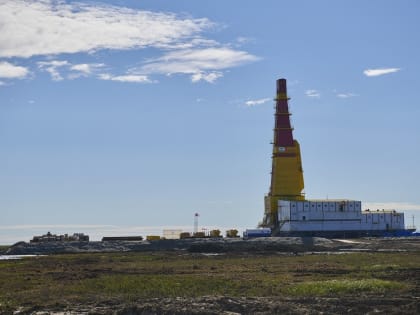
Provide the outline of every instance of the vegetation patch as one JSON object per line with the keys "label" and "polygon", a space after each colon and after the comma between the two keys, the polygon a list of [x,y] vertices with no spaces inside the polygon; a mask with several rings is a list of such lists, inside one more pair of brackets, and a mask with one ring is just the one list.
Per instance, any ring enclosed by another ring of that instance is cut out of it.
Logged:
{"label": "vegetation patch", "polygon": [[401,268],[399,265],[395,264],[376,264],[372,265],[369,265],[364,267],[363,269],[367,271],[386,271],[399,269]]}
{"label": "vegetation patch", "polygon": [[381,299],[387,292],[394,298],[400,296],[417,296],[420,289],[420,252],[404,253],[358,253],[335,255],[295,255],[263,254],[253,255],[248,253],[217,255],[210,256],[180,252],[148,252],[146,253],[101,253],[58,255],[34,257],[11,261],[0,261],[0,313],[8,313],[9,309],[17,309],[21,306],[40,309],[55,307],[61,309],[75,305],[116,303],[120,305],[134,303],[150,299],[195,299],[204,297],[269,298],[278,301],[283,298],[296,297],[324,296],[340,298],[342,296],[363,297],[366,292]]}
{"label": "vegetation patch", "polygon": [[399,282],[376,279],[362,279],[358,280],[346,279],[333,279],[335,280],[317,281],[311,281],[295,284],[286,290],[286,292],[292,295],[310,296],[317,295],[350,294],[366,292],[373,293],[382,293],[394,290],[400,290],[406,288],[405,284]]}

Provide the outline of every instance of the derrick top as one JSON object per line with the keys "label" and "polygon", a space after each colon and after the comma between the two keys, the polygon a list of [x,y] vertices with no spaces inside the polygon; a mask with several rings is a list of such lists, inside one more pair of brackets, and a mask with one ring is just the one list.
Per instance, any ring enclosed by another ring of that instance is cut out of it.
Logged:
{"label": "derrick top", "polygon": [[286,83],[286,79],[277,79],[276,111],[275,114],[274,145],[276,147],[284,147],[293,146],[294,144],[293,136],[292,132],[293,128],[291,126],[290,119],[290,115],[288,105],[287,88]]}
{"label": "derrick top", "polygon": [[276,81],[277,85],[277,96],[278,98],[279,94],[282,94],[282,96],[287,96],[287,92],[286,79],[282,78]]}

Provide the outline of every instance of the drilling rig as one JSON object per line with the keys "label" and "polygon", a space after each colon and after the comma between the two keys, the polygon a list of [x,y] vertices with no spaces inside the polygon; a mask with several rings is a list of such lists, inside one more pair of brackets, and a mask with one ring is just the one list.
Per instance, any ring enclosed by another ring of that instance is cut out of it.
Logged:
{"label": "drilling rig", "polygon": [[278,200],[284,200],[299,201],[305,199],[303,192],[304,186],[303,172],[301,158],[300,147],[298,141],[293,138],[293,129],[290,120],[290,115],[288,103],[289,99],[287,94],[286,79],[277,79],[277,92],[276,96],[274,136],[273,143],[272,160],[271,183],[268,195],[265,196],[265,210],[263,224],[261,225],[274,229],[278,229]]}

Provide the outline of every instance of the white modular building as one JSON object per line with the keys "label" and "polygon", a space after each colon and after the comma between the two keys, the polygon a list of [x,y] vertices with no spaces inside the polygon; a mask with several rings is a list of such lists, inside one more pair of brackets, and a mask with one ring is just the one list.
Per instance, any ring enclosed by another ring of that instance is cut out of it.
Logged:
{"label": "white modular building", "polygon": [[180,236],[183,231],[179,229],[164,229],[163,232],[163,238],[166,239],[180,239]]}
{"label": "white modular building", "polygon": [[393,210],[361,210],[361,201],[347,200],[308,200],[298,201],[278,200],[278,226],[280,234],[313,235],[333,236],[370,235],[383,235],[387,233],[402,231],[405,229],[404,220],[404,214]]}

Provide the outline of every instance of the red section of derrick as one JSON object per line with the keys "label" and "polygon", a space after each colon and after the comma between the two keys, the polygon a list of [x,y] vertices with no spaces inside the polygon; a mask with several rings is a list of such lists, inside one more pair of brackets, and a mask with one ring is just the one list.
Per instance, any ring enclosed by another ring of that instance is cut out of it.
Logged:
{"label": "red section of derrick", "polygon": [[293,137],[288,106],[287,94],[286,79],[277,79],[277,95],[275,119],[275,127],[274,144],[278,147],[282,147],[293,146]]}
{"label": "red section of derrick", "polygon": [[290,127],[290,122],[289,115],[278,115],[276,118],[278,126],[286,126]]}

